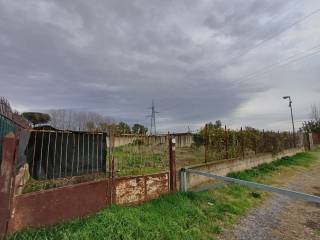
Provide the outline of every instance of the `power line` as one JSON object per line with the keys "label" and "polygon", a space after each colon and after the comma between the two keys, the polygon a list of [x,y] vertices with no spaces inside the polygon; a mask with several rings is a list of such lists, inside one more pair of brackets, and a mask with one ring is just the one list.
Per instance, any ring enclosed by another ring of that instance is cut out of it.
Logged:
{"label": "power line", "polygon": [[266,38],[261,41],[257,44],[251,48],[248,49],[236,57],[236,58],[241,57],[247,54],[253,50],[261,46],[265,43],[273,39],[282,33],[293,27],[298,24],[306,20],[312,16],[320,12],[320,8],[306,15],[300,19],[285,27]]}
{"label": "power line", "polygon": [[[260,47],[269,41],[273,39],[289,29],[293,28],[293,27],[302,22],[308,19],[314,15],[320,12],[320,8],[317,9],[304,16],[298,20],[284,27],[280,30],[273,33],[267,37],[261,40],[260,42],[253,46],[248,48],[242,52],[237,55],[233,56],[229,61],[230,62],[234,61],[246,55],[251,52],[251,51]],[[252,36],[255,34],[249,34]],[[249,37],[245,38],[248,39]]]}
{"label": "power line", "polygon": [[[300,61],[304,59],[318,54],[319,52],[320,54],[320,44],[319,44],[307,50],[307,51],[314,50],[316,51],[308,52],[310,53],[302,55],[300,54],[295,54],[285,59],[286,60],[279,63],[273,64],[272,64],[268,66],[250,74],[249,74],[245,77],[240,78],[240,80],[238,81],[236,80],[232,82],[237,83],[243,83],[256,78],[267,73],[271,71],[275,68],[288,65],[292,63]],[[262,74],[257,74],[260,73]]]}
{"label": "power line", "polygon": [[[262,40],[257,44],[241,53],[238,55],[233,57],[230,61],[233,61],[244,56],[249,53],[253,50],[260,47],[267,42],[273,39],[289,29],[306,20],[316,14],[320,12],[320,8],[319,8],[314,11],[313,11],[287,26],[276,32],[275,32],[266,38]],[[291,63],[299,61],[317,54],[320,51],[315,51],[308,54],[307,54],[297,58],[293,58],[301,54],[296,54],[291,56],[287,58],[285,62],[280,63],[272,64],[255,72],[248,74],[249,78],[245,77],[244,76],[245,79],[238,81],[236,80],[231,82],[237,82],[242,83],[249,80],[258,76],[257,74],[261,72],[264,74],[268,72],[268,68],[270,71],[277,67],[281,66],[285,66]],[[173,106],[174,107],[170,107],[167,109],[172,109],[183,104],[183,101],[182,103],[178,103]],[[313,49],[319,47],[317,46],[314,47],[308,50],[309,51]],[[155,124],[150,125],[153,127]],[[250,34],[253,35],[255,34]]]}

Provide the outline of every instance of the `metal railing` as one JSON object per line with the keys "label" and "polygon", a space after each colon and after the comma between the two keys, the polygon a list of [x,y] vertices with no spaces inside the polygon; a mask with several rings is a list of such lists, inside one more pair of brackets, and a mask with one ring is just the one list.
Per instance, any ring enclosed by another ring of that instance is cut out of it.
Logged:
{"label": "metal railing", "polygon": [[106,153],[106,135],[102,133],[78,132],[54,130],[29,130],[21,132],[20,137],[24,135],[28,139],[29,139],[25,147],[25,151],[26,161],[29,165],[30,173],[31,177],[35,179],[53,179],[65,177],[70,177],[101,172],[106,172]]}
{"label": "metal railing", "polygon": [[107,140],[109,141],[113,141],[113,147],[111,153],[114,160],[115,170],[118,176],[140,175],[152,173],[156,173],[168,170],[169,165],[168,140],[168,136],[157,137],[153,136],[141,135],[135,135],[117,135],[110,138],[114,140]]}
{"label": "metal railing", "polygon": [[288,189],[275,187],[263,184],[247,181],[228,177],[222,176],[212,173],[191,169],[181,169],[181,191],[185,191],[184,192],[188,191],[188,187],[187,184],[188,182],[187,177],[187,173],[210,178],[224,181],[224,182],[243,185],[248,187],[276,193],[284,195],[305,201],[312,202],[320,203],[320,197],[318,196],[308,194],[291,190]]}

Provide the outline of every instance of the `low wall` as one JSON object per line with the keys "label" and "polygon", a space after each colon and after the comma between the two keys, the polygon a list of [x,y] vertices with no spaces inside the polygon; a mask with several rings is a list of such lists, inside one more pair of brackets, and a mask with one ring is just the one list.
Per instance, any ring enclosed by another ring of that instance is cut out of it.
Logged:
{"label": "low wall", "polygon": [[115,197],[113,201],[117,204],[135,204],[157,198],[163,194],[168,193],[169,189],[169,173],[162,173],[156,174],[143,176],[129,177],[125,177],[117,179],[115,183]]}
{"label": "low wall", "polygon": [[[134,141],[139,140],[143,141],[146,144],[168,144],[168,135],[143,136],[133,135],[128,134],[128,135],[115,136],[114,139],[114,147],[118,147],[134,143]],[[184,134],[172,134],[172,135],[176,140],[176,147],[189,147],[191,146],[193,142],[193,138],[192,134],[186,133]],[[107,137],[107,145],[109,145],[109,140]]]}
{"label": "low wall", "polygon": [[65,220],[84,216],[91,213],[96,212],[106,206],[107,194],[106,188],[108,185],[107,180],[94,182],[84,183],[71,186],[47,190],[15,196],[12,203],[11,214],[8,232],[12,233],[18,230],[28,227],[37,227],[55,224]]}
{"label": "low wall", "polygon": [[[269,163],[277,159],[281,158],[285,156],[292,156],[300,152],[304,151],[304,148],[298,148],[286,150],[282,153],[272,157],[272,154],[265,154],[258,156],[254,156],[250,158],[242,159],[234,159],[218,161],[213,162],[205,164],[201,164],[188,167],[190,169],[194,169],[202,171],[211,172],[220,175],[224,176],[231,172],[236,172],[241,171],[255,167],[264,163]],[[204,184],[210,181],[210,179],[206,177],[190,174],[192,173],[187,173],[187,180],[188,188],[193,188],[200,185]]]}
{"label": "low wall", "polygon": [[320,133],[312,133],[313,140],[313,144],[317,145],[320,144]]}
{"label": "low wall", "polygon": [[[78,184],[64,187],[46,190],[14,196],[12,200],[11,214],[8,227],[8,232],[13,233],[27,227],[38,227],[52,225],[67,220],[85,216],[98,211],[108,206],[113,203],[121,205],[126,204],[135,204],[157,198],[162,195],[169,192],[169,172],[140,176],[116,178],[112,181],[107,179]],[[112,194],[112,202],[109,199]]]}

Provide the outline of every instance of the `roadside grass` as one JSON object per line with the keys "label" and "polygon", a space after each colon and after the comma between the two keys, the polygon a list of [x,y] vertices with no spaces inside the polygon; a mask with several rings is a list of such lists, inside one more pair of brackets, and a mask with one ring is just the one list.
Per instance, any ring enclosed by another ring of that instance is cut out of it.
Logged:
{"label": "roadside grass", "polygon": [[[21,231],[7,239],[95,239],[117,239],[121,240],[142,239],[216,239],[217,235],[233,223],[239,216],[244,215],[249,208],[262,202],[266,194],[240,185],[229,185],[223,188],[196,193],[181,193],[166,195],[156,200],[137,206],[130,206],[126,207],[114,206],[105,209],[96,214],[80,219],[70,221],[47,228],[37,229],[29,229]],[[275,161],[269,164],[264,164],[251,170],[247,170],[242,172],[229,174],[229,176],[235,177],[252,181],[258,179],[269,176],[278,171],[296,166],[303,167],[309,167],[318,158],[312,153],[299,153],[296,156]]]}
{"label": "roadside grass", "polygon": [[229,173],[227,176],[229,177],[250,181],[254,180],[257,181],[264,181],[266,177],[270,174],[283,169],[290,166],[291,167],[304,167],[304,168],[308,167],[316,160],[316,156],[311,152],[301,152],[303,153],[299,153],[292,157],[285,157],[275,161],[268,163],[262,164],[254,168],[245,171]]}

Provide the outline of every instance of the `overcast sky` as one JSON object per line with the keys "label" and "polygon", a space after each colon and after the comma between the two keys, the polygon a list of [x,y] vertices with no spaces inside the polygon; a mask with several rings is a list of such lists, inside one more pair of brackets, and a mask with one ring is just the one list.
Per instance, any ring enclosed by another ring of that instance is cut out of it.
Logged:
{"label": "overcast sky", "polygon": [[290,130],[290,114],[287,101],[280,98],[284,95],[292,95],[297,125],[309,116],[310,104],[320,102],[320,4],[319,0],[187,0],[120,0],[55,0],[0,0],[0,95],[8,98],[14,108],[20,111],[42,111],[62,108],[95,111],[119,120],[149,124],[148,113],[153,98],[156,103],[158,128],[163,131],[186,131],[188,126],[195,130],[204,122],[220,119],[229,126],[236,127],[248,125],[265,129]]}

